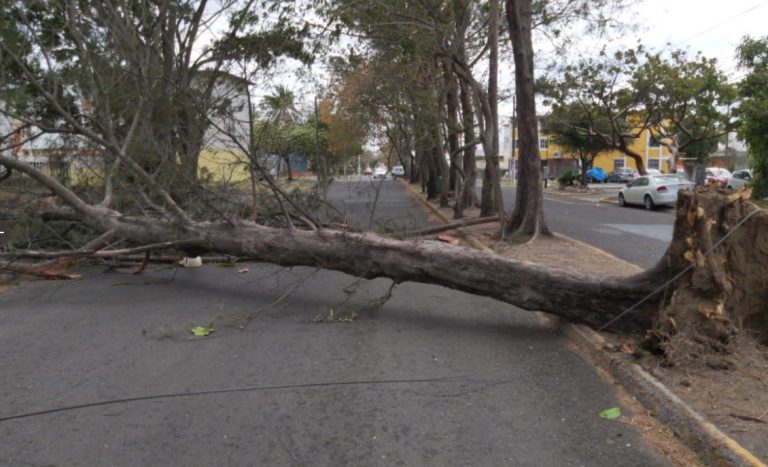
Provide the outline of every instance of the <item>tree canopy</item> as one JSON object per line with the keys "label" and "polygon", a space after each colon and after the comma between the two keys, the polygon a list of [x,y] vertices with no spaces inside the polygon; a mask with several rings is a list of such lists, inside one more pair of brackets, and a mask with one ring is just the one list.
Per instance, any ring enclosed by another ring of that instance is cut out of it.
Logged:
{"label": "tree canopy", "polygon": [[736,112],[741,118],[741,126],[738,133],[748,143],[751,162],[754,171],[754,179],[752,183],[753,195],[754,199],[761,199],[768,198],[768,36],[757,39],[745,37],[738,48],[739,65],[746,70],[747,74],[739,87],[740,104]]}

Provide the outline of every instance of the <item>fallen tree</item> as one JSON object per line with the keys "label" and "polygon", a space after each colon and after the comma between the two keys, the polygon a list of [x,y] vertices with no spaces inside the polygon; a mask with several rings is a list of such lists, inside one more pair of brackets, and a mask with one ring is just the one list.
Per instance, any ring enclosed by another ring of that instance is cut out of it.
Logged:
{"label": "fallen tree", "polygon": [[[12,147],[0,141],[0,166],[35,180],[59,200],[39,213],[43,220],[84,227],[91,237],[59,243],[59,251],[9,251],[0,262],[0,267],[50,277],[65,277],[60,268],[81,257],[118,257],[174,248],[193,256],[205,252],[288,265],[303,265],[337,270],[363,278],[390,277],[394,282],[415,281],[435,284],[495,298],[527,310],[543,311],[599,328],[646,334],[649,348],[665,353],[717,351],[744,328],[768,342],[768,238],[768,215],[749,203],[743,195],[711,190],[681,193],[673,240],[663,259],[648,271],[629,277],[601,277],[555,269],[431,241],[402,241],[370,234],[328,229],[311,217],[314,208],[305,209],[274,183],[258,156],[262,151],[251,129],[242,133],[229,96],[213,103],[214,87],[233,82],[244,84],[280,56],[307,57],[303,47],[304,28],[290,27],[294,5],[284,2],[278,27],[260,31],[253,1],[232,12],[229,30],[196,61],[191,58],[206,5],[176,11],[173,2],[141,3],[150,14],[137,15],[123,2],[51,3],[51,18],[30,13],[24,2],[12,2],[8,9],[13,19],[1,31],[14,40],[0,41],[0,55],[6,66],[3,115],[18,120],[32,130],[29,141],[47,134],[66,136],[71,150],[88,156],[94,180],[88,191],[74,191],[43,171],[12,156]],[[196,166],[205,129],[213,129],[242,153],[251,181],[251,211],[237,207],[244,193],[213,193],[198,178]],[[177,15],[176,26],[165,22],[165,33],[155,34],[154,18]],[[256,186],[263,179],[272,197],[261,205]],[[535,119],[521,119],[522,133],[535,136]],[[48,26],[65,24],[57,41],[50,40]],[[240,76],[218,73],[237,69],[241,61],[249,63]],[[535,219],[541,211],[530,207],[522,214]],[[210,12],[210,21],[226,12],[224,8]],[[57,60],[77,50],[77,60]],[[422,147],[424,153],[439,151],[439,145]],[[469,75],[461,59],[455,71]],[[530,2],[506,2],[530,9]],[[250,92],[245,84],[246,105],[250,109]],[[185,78],[178,80],[156,79],[171,75]]]}
{"label": "fallen tree", "polygon": [[[662,260],[652,269],[630,277],[601,277],[547,267],[432,241],[402,241],[371,234],[326,229],[308,230],[268,227],[249,220],[196,221],[185,215],[157,217],[127,215],[105,206],[88,204],[56,180],[28,164],[0,155],[0,162],[34,178],[56,194],[67,207],[58,209],[56,216],[75,219],[111,239],[120,238],[138,246],[131,250],[115,250],[115,254],[173,247],[187,251],[203,251],[285,265],[304,265],[340,271],[362,278],[387,277],[397,283],[407,281],[430,283],[494,298],[527,310],[541,311],[599,328],[647,334],[656,349],[664,350],[666,343],[683,340],[695,348],[723,346],[745,326],[764,340],[768,337],[768,235],[768,214],[748,202],[746,193],[727,193],[709,189],[681,193],[672,243]],[[73,252],[73,256],[109,256],[108,250],[93,248],[93,244]],[[18,251],[12,264],[20,265],[18,258],[36,255]]]}

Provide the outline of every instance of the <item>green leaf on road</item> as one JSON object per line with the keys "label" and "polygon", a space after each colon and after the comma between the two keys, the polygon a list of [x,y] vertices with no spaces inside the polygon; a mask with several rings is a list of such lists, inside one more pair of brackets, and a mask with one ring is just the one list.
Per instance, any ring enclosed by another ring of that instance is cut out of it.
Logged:
{"label": "green leaf on road", "polygon": [[605,410],[599,413],[599,416],[606,419],[616,419],[620,417],[621,415],[621,411],[620,407],[616,406]]}
{"label": "green leaf on road", "polygon": [[198,337],[204,337],[209,335],[214,332],[213,326],[212,323],[209,327],[197,326],[190,328],[190,333],[195,336]]}

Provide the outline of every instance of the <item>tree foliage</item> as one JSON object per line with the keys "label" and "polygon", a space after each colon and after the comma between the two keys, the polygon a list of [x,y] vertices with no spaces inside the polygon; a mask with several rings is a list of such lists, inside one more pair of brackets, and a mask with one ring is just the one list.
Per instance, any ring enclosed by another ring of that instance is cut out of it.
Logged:
{"label": "tree foliage", "polygon": [[[304,47],[305,29],[293,27],[290,21],[264,22],[262,13],[287,18],[288,6],[279,2],[262,8],[255,1],[227,2],[219,6],[205,0],[155,1],[110,0],[106,1],[16,1],[3,3],[0,48],[3,83],[0,87],[1,111],[10,119],[26,124],[34,134],[70,135],[79,140],[79,146],[91,146],[92,161],[111,191],[121,192],[121,185],[148,188],[160,182],[179,203],[190,201],[190,190],[197,186],[198,158],[212,120],[235,113],[233,98],[221,93],[222,82],[245,82],[284,55],[308,62],[312,58]],[[228,17],[229,23],[216,41],[204,43],[201,33],[216,22]],[[128,157],[135,165],[116,162]],[[155,192],[148,199],[158,201]],[[249,89],[240,89],[241,96]]]}
{"label": "tree foliage", "polygon": [[753,195],[754,199],[762,199],[768,197],[768,36],[758,39],[744,37],[738,49],[738,54],[740,66],[749,72],[740,85],[739,92],[741,99],[737,112],[741,119],[740,135],[748,143],[751,163],[754,173],[754,178],[752,183]]}
{"label": "tree foliage", "polygon": [[592,165],[597,156],[610,150],[611,146],[601,139],[594,138],[582,129],[587,128],[592,124],[604,131],[609,131],[609,122],[604,119],[590,122],[589,117],[579,103],[570,103],[555,108],[542,119],[542,126],[549,135],[552,142],[565,150],[566,154],[579,160],[581,169],[581,183],[586,185],[586,172]]}
{"label": "tree foliage", "polygon": [[617,51],[610,55],[605,49],[597,56],[566,66],[561,77],[542,83],[540,89],[551,101],[554,111],[578,103],[587,117],[586,121],[572,121],[571,126],[632,158],[641,173],[645,173],[643,157],[633,146],[640,137],[650,132],[669,148],[673,156],[669,166],[674,170],[677,154],[703,162],[716,147],[718,140],[736,125],[728,110],[736,96],[734,87],[717,67],[716,61],[698,55],[692,58],[680,51],[674,51],[668,56],[647,52],[642,46],[632,49]]}

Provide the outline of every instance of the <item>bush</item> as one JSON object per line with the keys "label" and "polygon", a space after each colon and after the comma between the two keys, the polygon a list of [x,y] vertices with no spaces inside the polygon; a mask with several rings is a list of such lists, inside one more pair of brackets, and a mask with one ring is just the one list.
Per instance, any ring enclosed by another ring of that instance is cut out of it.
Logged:
{"label": "bush", "polygon": [[561,187],[566,186],[572,186],[579,181],[580,176],[578,173],[571,170],[569,170],[564,173],[558,177],[557,181]]}

